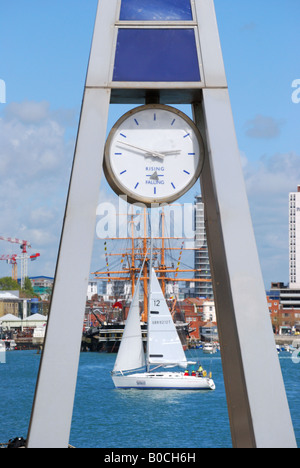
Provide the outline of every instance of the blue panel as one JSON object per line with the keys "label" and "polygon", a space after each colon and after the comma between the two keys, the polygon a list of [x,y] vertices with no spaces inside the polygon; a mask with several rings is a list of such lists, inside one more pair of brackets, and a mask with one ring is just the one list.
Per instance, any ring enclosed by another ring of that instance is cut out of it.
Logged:
{"label": "blue panel", "polygon": [[113,81],[140,81],[144,82],[149,81],[160,82],[197,82],[201,80],[200,75],[198,59],[194,29],[124,29],[120,28],[118,34]]}
{"label": "blue panel", "polygon": [[139,20],[144,21],[188,21],[193,19],[192,14],[191,4],[190,0],[122,0],[120,20],[129,21]]}

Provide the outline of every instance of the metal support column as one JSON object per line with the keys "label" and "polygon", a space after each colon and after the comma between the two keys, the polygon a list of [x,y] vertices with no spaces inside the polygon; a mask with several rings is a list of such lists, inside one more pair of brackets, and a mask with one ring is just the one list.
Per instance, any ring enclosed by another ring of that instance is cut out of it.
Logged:
{"label": "metal support column", "polygon": [[109,0],[102,0],[99,4],[83,102],[66,209],[60,246],[51,305],[44,348],[38,378],[27,443],[28,448],[68,448],[76,386],[86,297],[92,252],[95,235],[96,212],[99,199],[99,193],[103,162],[103,158],[111,93],[110,89],[103,87],[101,83],[109,81],[114,32],[111,26],[115,21],[116,5]]}
{"label": "metal support column", "polygon": [[297,447],[272,329],[248,203],[231,110],[228,89],[203,89],[203,104],[194,105],[194,114],[196,122],[206,141],[206,154],[205,165],[201,178],[202,193],[205,207],[205,217],[219,333],[224,377],[233,444],[237,448],[258,448]]}
{"label": "metal support column", "polygon": [[39,374],[28,439],[28,448],[68,448],[77,377],[79,357],[81,346],[84,312],[95,229],[96,215],[99,193],[100,176],[102,171],[102,153],[98,150],[105,144],[106,132],[106,123],[110,97],[107,91],[95,90],[87,90],[83,104],[82,117],[73,170],[61,243],[45,343]]}

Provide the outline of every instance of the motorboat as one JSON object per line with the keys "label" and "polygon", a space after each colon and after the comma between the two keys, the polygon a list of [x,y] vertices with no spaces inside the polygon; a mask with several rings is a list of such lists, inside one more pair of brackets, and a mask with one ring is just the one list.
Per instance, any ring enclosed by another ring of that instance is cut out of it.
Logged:
{"label": "motorboat", "polygon": [[203,353],[206,354],[213,354],[217,353],[217,347],[212,343],[206,343],[203,347]]}

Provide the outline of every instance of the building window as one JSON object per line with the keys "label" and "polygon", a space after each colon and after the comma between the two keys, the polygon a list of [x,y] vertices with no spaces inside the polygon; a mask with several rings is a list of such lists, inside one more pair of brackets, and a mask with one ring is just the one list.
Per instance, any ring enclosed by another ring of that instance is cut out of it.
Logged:
{"label": "building window", "polygon": [[191,4],[190,0],[122,0],[120,16],[120,21],[192,21],[193,19]]}

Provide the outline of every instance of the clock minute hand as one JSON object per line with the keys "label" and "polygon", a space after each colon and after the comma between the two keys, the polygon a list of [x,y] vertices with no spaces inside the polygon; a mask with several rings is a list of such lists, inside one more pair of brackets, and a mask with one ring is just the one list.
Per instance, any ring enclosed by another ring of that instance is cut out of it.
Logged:
{"label": "clock minute hand", "polygon": [[163,153],[159,153],[154,151],[143,148],[127,143],[119,141],[117,143],[133,148],[146,153],[155,157],[157,157],[161,159],[164,159],[165,155]]}
{"label": "clock minute hand", "polygon": [[181,152],[181,150],[172,150],[168,151],[164,151],[161,153],[165,156],[174,155],[180,154]]}

